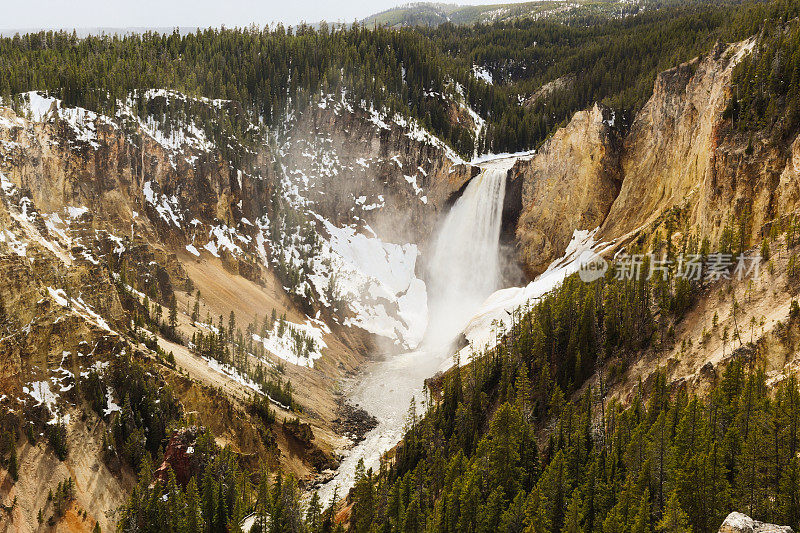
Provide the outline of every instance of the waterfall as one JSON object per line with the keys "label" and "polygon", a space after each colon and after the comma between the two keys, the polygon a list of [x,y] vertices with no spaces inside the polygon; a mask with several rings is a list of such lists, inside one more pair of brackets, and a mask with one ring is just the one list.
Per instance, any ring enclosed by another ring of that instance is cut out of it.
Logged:
{"label": "waterfall", "polygon": [[382,453],[396,444],[402,437],[409,404],[412,398],[421,399],[425,379],[433,375],[440,369],[442,362],[452,354],[452,343],[481,305],[500,286],[500,235],[507,171],[515,159],[508,159],[488,164],[470,183],[445,217],[435,237],[433,252],[426,270],[429,316],[428,329],[422,347],[416,351],[392,356],[372,366],[370,372],[357,381],[348,392],[349,400],[377,417],[378,423],[344,458],[333,479],[320,487],[319,496],[325,502],[329,501],[338,486],[340,498],[354,485],[358,460],[363,458],[367,468],[378,469]]}
{"label": "waterfall", "polygon": [[487,167],[469,183],[463,194],[455,203],[444,220],[437,234],[431,260],[428,267],[429,323],[425,344],[429,350],[447,349],[485,299],[499,288],[501,271],[499,243],[507,170],[507,165]]}

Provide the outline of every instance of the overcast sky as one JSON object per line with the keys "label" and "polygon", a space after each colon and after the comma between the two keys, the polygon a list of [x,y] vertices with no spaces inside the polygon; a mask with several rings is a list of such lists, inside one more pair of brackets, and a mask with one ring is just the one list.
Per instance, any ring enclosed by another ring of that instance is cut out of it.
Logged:
{"label": "overcast sky", "polygon": [[[404,3],[409,0],[334,0],[325,1],[301,0],[0,0],[0,29],[35,28],[139,27],[212,26],[243,26],[255,23],[260,26],[277,21],[294,25],[301,21],[314,22],[325,20],[332,22],[350,22]],[[451,3],[468,4],[487,4],[505,2],[510,0],[459,0]]]}

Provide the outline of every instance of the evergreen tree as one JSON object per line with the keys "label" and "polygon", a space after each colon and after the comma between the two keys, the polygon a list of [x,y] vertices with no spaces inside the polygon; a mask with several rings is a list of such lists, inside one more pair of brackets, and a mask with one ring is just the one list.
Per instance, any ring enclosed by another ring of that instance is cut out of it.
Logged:
{"label": "evergreen tree", "polygon": [[322,511],[318,493],[315,491],[312,495],[306,514],[305,521],[306,525],[311,533],[320,533],[322,530]]}
{"label": "evergreen tree", "polygon": [[205,527],[201,513],[200,502],[200,496],[197,487],[196,477],[194,475],[189,481],[186,488],[186,519],[185,521],[187,533],[199,533],[205,530]]}
{"label": "evergreen tree", "polygon": [[678,497],[677,492],[673,492],[670,496],[665,510],[661,519],[658,523],[656,529],[656,533],[691,533],[691,529],[688,517],[685,512],[681,509]]}
{"label": "evergreen tree", "polygon": [[580,518],[581,498],[580,492],[577,488],[573,493],[567,508],[565,523],[561,533],[582,533],[581,522]]}
{"label": "evergreen tree", "polygon": [[7,445],[10,450],[10,457],[8,463],[8,471],[12,480],[16,482],[19,478],[19,470],[16,441],[15,432],[14,430],[7,432]]}
{"label": "evergreen tree", "polygon": [[365,472],[363,458],[361,458],[356,466],[355,475],[355,484],[353,488],[354,500],[354,504],[351,512],[350,525],[350,530],[356,532],[368,532],[371,528],[375,510],[375,490],[373,481],[370,473]]}
{"label": "evergreen tree", "polygon": [[195,296],[194,306],[192,312],[191,317],[192,323],[196,323],[199,319],[200,311],[200,291],[198,290]]}
{"label": "evergreen tree", "polygon": [[177,303],[174,296],[170,303],[169,312],[169,327],[171,335],[175,335],[177,324]]}

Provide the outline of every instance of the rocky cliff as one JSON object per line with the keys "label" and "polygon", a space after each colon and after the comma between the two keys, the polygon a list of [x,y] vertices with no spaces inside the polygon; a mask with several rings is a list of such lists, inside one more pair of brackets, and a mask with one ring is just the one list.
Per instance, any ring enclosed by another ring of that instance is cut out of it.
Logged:
{"label": "rocky cliff", "polygon": [[596,238],[622,246],[640,235],[652,235],[673,209],[678,209],[680,221],[672,220],[673,228],[698,239],[708,238],[712,246],[717,244],[725,226],[741,225],[749,243],[759,242],[772,220],[797,209],[800,196],[797,183],[800,142],[795,138],[786,143],[763,133],[742,133],[724,112],[732,97],[731,74],[736,64],[753,49],[754,39],[726,46],[718,44],[706,55],[657,75],[652,96],[626,129],[602,116],[599,107],[577,113],[566,127],[560,128],[532,159],[517,164],[509,178],[523,182],[522,208],[516,232],[519,256],[529,273],[536,274],[563,253],[573,229],[600,229]]}
{"label": "rocky cliff", "polygon": [[[430,236],[438,213],[477,171],[457,157],[452,150],[413,123],[328,99],[288,120],[284,132],[268,132],[255,123],[244,133],[204,121],[203,116],[238,113],[232,103],[190,98],[172,91],[149,91],[138,114],[124,101],[115,116],[98,115],[35,92],[25,96],[22,110],[0,106],[0,311],[0,405],[10,428],[34,412],[48,413],[36,431],[64,423],[69,447],[91,441],[86,458],[71,455],[61,464],[44,438],[19,451],[27,470],[14,485],[4,472],[0,504],[12,505],[12,530],[34,530],[48,491],[34,484],[59,482],[72,471],[79,488],[75,513],[83,509],[106,530],[114,526],[113,511],[132,487],[130,469],[111,462],[99,442],[113,424],[124,400],[107,381],[108,364],[129,355],[146,366],[177,398],[181,406],[252,462],[277,462],[306,481],[335,462],[331,451],[346,444],[331,428],[340,413],[333,384],[359,365],[380,341],[399,349],[411,330],[407,306],[420,298],[415,269],[418,249]],[[285,416],[297,417],[314,437],[314,445],[300,449],[279,426],[264,425],[249,406],[254,390],[264,394],[254,368],[269,369],[269,380],[291,381],[299,411],[272,398],[278,425]],[[190,340],[226,329],[233,310],[240,332],[261,331],[259,335],[241,341],[247,361],[218,361],[201,354]],[[84,378],[96,371],[105,385],[108,409],[96,415],[86,413]],[[271,312],[280,317],[285,329],[262,330]],[[91,499],[94,483],[109,487],[110,498]],[[29,474],[49,464],[52,477]],[[168,327],[170,307],[175,307],[175,328]],[[91,484],[84,468],[100,473]],[[86,423],[97,429],[87,436]]]}
{"label": "rocky cliff", "polygon": [[415,123],[399,116],[390,117],[377,112],[355,109],[344,101],[328,97],[298,116],[280,149],[281,163],[290,177],[302,185],[305,195],[318,213],[339,226],[365,221],[380,237],[392,242],[411,242],[423,245],[428,241],[437,220],[437,216],[451,198],[478,172],[477,168],[466,163],[441,141],[428,133]]}
{"label": "rocky cliff", "polygon": [[787,526],[780,526],[773,524],[765,523],[755,520],[744,514],[737,512],[733,512],[728,515],[719,529],[717,533],[793,533],[792,527]]}
{"label": "rocky cliff", "polygon": [[636,116],[622,146],[621,161],[623,185],[601,229],[601,238],[621,238],[653,222],[669,208],[687,206],[690,213],[688,222],[699,234],[715,240],[729,215],[749,209],[753,216],[754,232],[774,213],[770,198],[775,192],[772,165],[781,163],[766,149],[746,156],[747,139],[737,134],[723,114],[731,96],[730,78],[734,65],[752,49],[754,41],[749,40],[726,47],[718,44],[708,55],[659,74],[655,83],[653,96]]}
{"label": "rocky cliff", "polygon": [[531,277],[541,272],[556,258],[562,255],[575,230],[592,229],[602,224],[619,191],[621,180],[619,165],[619,132],[613,127],[614,116],[610,110],[597,105],[589,110],[577,112],[567,126],[558,130],[530,159],[518,161],[510,172],[509,183],[521,182],[521,199],[522,209],[516,229],[516,236],[520,258]]}

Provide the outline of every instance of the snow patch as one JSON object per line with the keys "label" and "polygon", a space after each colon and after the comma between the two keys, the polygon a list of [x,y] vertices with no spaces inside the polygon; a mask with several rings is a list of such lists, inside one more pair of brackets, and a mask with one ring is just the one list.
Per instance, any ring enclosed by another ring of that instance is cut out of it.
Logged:
{"label": "snow patch", "polygon": [[419,346],[427,326],[427,297],[425,283],[415,275],[416,262],[419,252],[416,245],[408,243],[402,245],[384,242],[376,237],[368,237],[351,227],[338,227],[319,217],[330,237],[325,250],[330,268],[319,268],[310,277],[322,300],[332,289],[340,300],[344,301],[355,316],[347,318],[343,324],[358,326],[372,333],[386,337],[408,348]]}
{"label": "snow patch", "polygon": [[67,206],[66,209],[69,218],[74,220],[79,218],[89,211],[88,207],[83,206],[79,207]]}
{"label": "snow patch", "polygon": [[161,219],[168,223],[173,223],[176,227],[181,228],[181,223],[184,219],[183,215],[180,211],[179,200],[175,195],[168,197],[164,194],[159,194],[154,191],[152,181],[147,181],[143,186],[142,192],[147,203],[151,204],[159,215]]}
{"label": "snow patch", "polygon": [[89,145],[96,150],[101,146],[97,136],[97,124],[104,124],[116,127],[109,118],[80,107],[64,107],[60,99],[35,91],[23,93],[23,99],[26,103],[26,109],[34,122],[46,122],[56,119],[69,125],[75,134],[75,141],[69,139],[70,143],[76,142]]}
{"label": "snow patch", "polygon": [[494,84],[493,83],[493,78],[491,72],[487,68],[477,65],[473,65],[472,70],[473,74],[475,78],[484,82],[490,85]]}
{"label": "snow patch", "polygon": [[474,157],[469,163],[470,165],[477,166],[498,160],[506,159],[523,160],[528,159],[537,153],[534,149],[528,151],[523,151],[512,153],[505,152],[501,153],[487,153]]}
{"label": "snow patch", "polygon": [[46,405],[47,409],[54,417],[46,423],[52,425],[60,421],[65,424],[69,424],[70,417],[67,415],[61,418],[57,413],[57,403],[59,399],[59,395],[51,389],[51,382],[43,380],[41,381],[34,381],[23,387],[22,392],[32,398],[36,403],[36,405]]}
{"label": "snow patch", "polygon": [[294,365],[313,368],[315,360],[322,356],[322,349],[328,348],[323,339],[323,333],[330,333],[328,327],[322,322],[309,320],[304,324],[300,324],[284,321],[282,335],[278,335],[280,328],[278,324],[274,325],[271,331],[267,332],[266,338],[255,334],[251,335],[254,341],[262,344],[267,351],[285,361]]}
{"label": "snow patch", "polygon": [[607,246],[594,240],[594,236],[599,228],[592,230],[575,230],[571,240],[562,258],[553,261],[545,271],[525,287],[512,287],[497,291],[486,299],[479,310],[469,321],[463,332],[472,345],[479,348],[489,345],[495,340],[494,331],[494,324],[502,324],[505,328],[510,325],[512,311],[534,302],[558,286],[569,276],[577,272],[585,253],[601,253]]}
{"label": "snow patch", "polygon": [[11,195],[15,189],[15,185],[9,180],[5,176],[1,171],[0,174],[0,187],[6,195]]}

